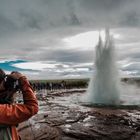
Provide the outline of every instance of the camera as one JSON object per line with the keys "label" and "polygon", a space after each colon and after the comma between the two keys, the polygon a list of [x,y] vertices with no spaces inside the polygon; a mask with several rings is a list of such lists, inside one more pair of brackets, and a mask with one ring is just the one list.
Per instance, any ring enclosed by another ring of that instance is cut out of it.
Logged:
{"label": "camera", "polygon": [[4,80],[4,85],[5,89],[10,90],[16,90],[16,91],[20,89],[19,82],[19,80],[18,79],[14,79],[11,75],[5,75]]}

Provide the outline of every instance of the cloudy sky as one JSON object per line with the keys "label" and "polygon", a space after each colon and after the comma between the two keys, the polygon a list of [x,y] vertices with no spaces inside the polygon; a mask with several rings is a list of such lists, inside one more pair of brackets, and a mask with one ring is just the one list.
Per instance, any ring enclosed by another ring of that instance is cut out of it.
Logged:
{"label": "cloudy sky", "polygon": [[99,31],[105,30],[103,28],[109,27],[111,32],[114,36],[116,49],[118,66],[121,76],[140,76],[140,7],[139,9],[140,0],[0,0],[0,67],[4,69],[8,73],[11,71],[16,70],[26,74],[31,79],[41,79],[74,78],[78,78],[89,77],[94,69],[93,65],[94,63],[94,52],[98,39]]}

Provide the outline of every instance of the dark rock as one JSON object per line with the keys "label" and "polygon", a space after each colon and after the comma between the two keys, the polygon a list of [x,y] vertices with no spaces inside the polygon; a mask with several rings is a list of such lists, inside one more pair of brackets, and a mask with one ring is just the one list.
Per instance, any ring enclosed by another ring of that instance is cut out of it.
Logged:
{"label": "dark rock", "polygon": [[139,109],[133,109],[129,107],[128,109],[108,108],[109,107],[102,108],[86,106],[82,106],[79,104],[72,102],[70,97],[75,95],[81,95],[83,91],[79,93],[71,92],[69,91],[67,95],[66,91],[64,92],[60,92],[60,97],[58,93],[51,93],[46,96],[48,102],[40,101],[40,105],[41,104],[39,113],[30,120],[19,125],[19,132],[23,140],[79,140],[140,140],[140,121],[139,117],[140,111]]}

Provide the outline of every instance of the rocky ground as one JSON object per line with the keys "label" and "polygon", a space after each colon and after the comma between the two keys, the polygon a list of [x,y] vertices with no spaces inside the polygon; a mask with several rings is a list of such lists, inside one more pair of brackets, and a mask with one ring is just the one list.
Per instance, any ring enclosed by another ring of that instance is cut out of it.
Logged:
{"label": "rocky ground", "polygon": [[85,89],[73,89],[73,90],[50,92],[47,93],[43,91],[37,94],[39,102],[40,108],[39,113],[29,120],[19,125],[18,129],[21,136],[23,140],[140,140],[140,111],[139,107],[128,107],[122,108],[106,107],[84,106],[77,102],[77,97],[79,97],[85,93]]}

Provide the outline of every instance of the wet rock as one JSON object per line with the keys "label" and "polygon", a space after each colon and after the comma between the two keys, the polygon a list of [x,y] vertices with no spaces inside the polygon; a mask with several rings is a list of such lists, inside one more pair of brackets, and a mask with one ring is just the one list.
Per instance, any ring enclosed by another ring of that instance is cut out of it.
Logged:
{"label": "wet rock", "polygon": [[63,92],[58,95],[56,95],[60,93],[51,93],[46,96],[47,102],[41,101],[39,113],[30,120],[19,125],[19,132],[23,140],[140,140],[140,120],[139,116],[140,112],[139,109],[121,109],[111,108],[105,107],[107,108],[102,108],[82,106],[72,101],[74,99],[70,97],[75,94],[80,96],[83,92],[77,93],[68,91],[70,92],[67,94]]}

